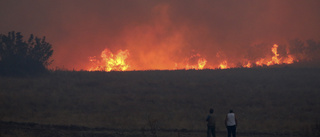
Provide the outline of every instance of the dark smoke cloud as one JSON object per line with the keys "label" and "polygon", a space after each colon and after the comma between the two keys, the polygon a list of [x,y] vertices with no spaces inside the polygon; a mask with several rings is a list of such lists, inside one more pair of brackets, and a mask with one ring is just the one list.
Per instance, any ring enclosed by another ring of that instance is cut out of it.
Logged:
{"label": "dark smoke cloud", "polygon": [[[207,59],[209,64],[216,64],[225,59],[236,62],[241,58],[256,59],[262,56],[265,51],[271,54],[270,49],[274,43],[279,44],[279,52],[283,55],[287,54],[287,49],[301,59],[313,59],[316,53],[311,52],[310,48],[318,49],[320,36],[320,1],[316,0],[240,0],[201,0],[197,1],[191,0],[162,0],[95,0],[91,1],[83,0],[27,0],[0,0],[0,33],[6,33],[13,30],[22,32],[26,36],[32,33],[39,37],[46,36],[48,41],[53,45],[54,52],[52,68],[57,67],[71,69],[86,69],[89,56],[99,56],[102,50],[107,48],[115,52],[120,49],[129,49],[131,60],[138,60],[135,67],[146,68],[154,66],[159,62],[167,62],[167,58],[178,61],[187,56],[191,56],[195,52],[199,53]],[[168,56],[161,60],[151,61],[158,56]],[[303,53],[299,52],[299,48],[303,49]],[[299,45],[299,39],[303,46]]]}

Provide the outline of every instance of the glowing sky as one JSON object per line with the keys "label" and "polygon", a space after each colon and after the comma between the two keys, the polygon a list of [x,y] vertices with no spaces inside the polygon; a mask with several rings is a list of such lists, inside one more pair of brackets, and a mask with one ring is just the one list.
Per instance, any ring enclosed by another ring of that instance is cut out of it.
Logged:
{"label": "glowing sky", "polygon": [[[175,63],[183,62],[184,59],[198,53],[208,61],[207,65],[215,65],[224,60],[238,62],[239,58],[256,56],[260,51],[251,51],[256,48],[269,50],[274,43],[285,45],[291,40],[297,38],[303,40],[313,39],[319,42],[320,38],[320,0],[315,0],[0,0],[0,33],[6,34],[10,31],[18,31],[27,37],[32,33],[39,37],[46,36],[48,42],[52,44],[54,52],[52,68],[58,67],[68,69],[87,69],[89,64],[89,57],[100,56],[101,52],[106,48],[114,52],[127,49],[131,52],[128,60],[134,69],[165,69],[174,67]],[[253,45],[266,45],[257,48]]]}

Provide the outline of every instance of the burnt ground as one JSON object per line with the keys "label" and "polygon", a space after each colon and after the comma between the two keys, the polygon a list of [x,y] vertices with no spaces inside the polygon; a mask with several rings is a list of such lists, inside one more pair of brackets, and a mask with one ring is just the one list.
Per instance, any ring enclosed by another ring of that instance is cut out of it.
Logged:
{"label": "burnt ground", "polygon": [[[206,136],[206,130],[198,130],[176,129],[157,129],[156,131],[152,131],[149,129],[116,129],[100,127],[92,128],[82,126],[72,125],[50,125],[34,123],[14,122],[0,121],[0,137],[163,137],[193,137]],[[274,136],[288,137],[299,136],[296,134],[288,134],[266,133],[249,133],[239,132],[236,136],[245,137],[276,137]],[[217,131],[217,137],[221,137],[226,136],[226,131]]]}

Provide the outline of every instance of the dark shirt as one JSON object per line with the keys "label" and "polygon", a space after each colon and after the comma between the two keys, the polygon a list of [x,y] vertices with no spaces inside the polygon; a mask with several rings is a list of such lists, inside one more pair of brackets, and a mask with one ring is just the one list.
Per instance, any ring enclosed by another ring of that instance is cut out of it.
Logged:
{"label": "dark shirt", "polygon": [[214,118],[213,114],[209,114],[206,120],[208,122],[207,125],[208,126],[215,126],[215,116]]}

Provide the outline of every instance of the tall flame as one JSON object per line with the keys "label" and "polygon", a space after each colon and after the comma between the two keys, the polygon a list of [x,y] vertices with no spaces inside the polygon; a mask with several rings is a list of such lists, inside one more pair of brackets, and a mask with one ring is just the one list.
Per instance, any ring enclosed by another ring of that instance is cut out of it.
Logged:
{"label": "tall flame", "polygon": [[123,71],[127,70],[129,66],[126,62],[125,60],[126,60],[129,54],[129,51],[127,50],[120,50],[114,55],[110,50],[106,49],[103,51],[102,52],[100,57],[102,58],[101,61],[96,59],[94,58],[96,57],[90,57],[90,61],[94,64],[93,67],[92,67],[87,70],[92,71],[108,71],[106,72],[113,71]]}
{"label": "tall flame", "polygon": [[274,55],[272,58],[272,60],[267,63],[267,67],[268,66],[275,64],[280,64],[280,60],[278,59],[279,55],[277,52],[278,45],[276,44],[274,44],[272,48],[272,51]]}
{"label": "tall flame", "polygon": [[294,61],[292,55],[289,55],[286,57],[279,58],[280,54],[278,54],[278,47],[280,47],[276,44],[275,43],[271,49],[272,53],[274,54],[271,59],[271,60],[268,61],[266,58],[262,58],[254,63],[258,66],[262,66],[265,65],[267,66],[279,64],[292,64]]}
{"label": "tall flame", "polygon": [[203,69],[207,62],[208,61],[204,58],[200,58],[198,61],[198,67],[199,69]]}

